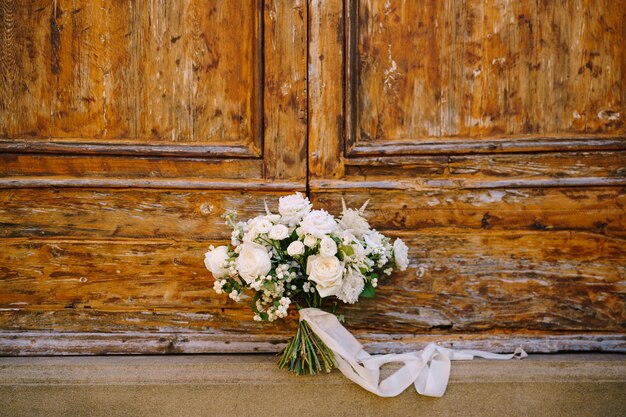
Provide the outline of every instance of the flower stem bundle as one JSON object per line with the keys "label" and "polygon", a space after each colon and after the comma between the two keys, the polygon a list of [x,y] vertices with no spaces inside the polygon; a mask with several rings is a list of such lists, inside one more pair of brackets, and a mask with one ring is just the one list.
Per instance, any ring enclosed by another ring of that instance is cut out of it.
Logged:
{"label": "flower stem bundle", "polygon": [[282,353],[278,362],[279,368],[284,369],[285,368],[298,375],[314,375],[323,371],[328,373],[337,366],[333,353],[326,345],[312,330],[306,321],[300,321],[295,335],[289,342]]}

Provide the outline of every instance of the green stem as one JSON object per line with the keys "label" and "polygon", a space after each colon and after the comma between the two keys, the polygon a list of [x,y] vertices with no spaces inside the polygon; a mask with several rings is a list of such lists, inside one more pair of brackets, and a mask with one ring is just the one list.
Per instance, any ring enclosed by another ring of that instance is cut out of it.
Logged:
{"label": "green stem", "polygon": [[290,371],[300,375],[308,373],[312,375],[319,373],[323,370],[329,372],[337,366],[333,353],[312,330],[306,321],[300,321],[295,336],[288,343],[281,355],[278,361],[279,368],[286,368]]}

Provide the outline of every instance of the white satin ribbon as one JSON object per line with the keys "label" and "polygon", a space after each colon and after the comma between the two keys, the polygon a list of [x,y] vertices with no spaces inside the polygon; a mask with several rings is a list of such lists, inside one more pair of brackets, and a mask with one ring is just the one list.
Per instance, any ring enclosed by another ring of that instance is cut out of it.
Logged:
{"label": "white satin ribbon", "polygon": [[[528,355],[520,347],[512,354],[497,354],[475,350],[455,350],[442,347],[430,342],[423,350],[400,354],[370,355],[348,330],[343,327],[334,315],[315,308],[299,309],[300,320],[305,320],[316,334],[334,353],[339,369],[345,376],[365,389],[382,397],[391,397],[399,395],[410,385],[414,384],[417,392],[422,395],[440,398],[445,393],[449,379],[452,360],[472,360],[475,356],[487,359],[506,360],[516,357],[521,359]],[[380,369],[385,363],[405,363],[402,367],[380,382]]]}

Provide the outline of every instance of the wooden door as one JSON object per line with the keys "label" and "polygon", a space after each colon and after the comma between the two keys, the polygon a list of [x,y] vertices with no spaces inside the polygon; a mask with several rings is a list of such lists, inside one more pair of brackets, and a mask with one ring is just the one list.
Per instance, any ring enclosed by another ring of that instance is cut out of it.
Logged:
{"label": "wooden door", "polygon": [[407,240],[411,249],[412,267],[381,285],[375,298],[350,307],[346,316],[351,328],[376,350],[428,341],[440,341],[455,346],[510,350],[520,344],[533,351],[592,349],[625,350],[626,312],[626,177],[626,3],[600,0],[537,1],[479,0],[458,1],[328,0],[309,4],[309,177],[313,202],[339,210],[341,196],[356,206],[369,199],[368,218],[375,227]]}
{"label": "wooden door", "polygon": [[381,283],[375,298],[344,309],[349,327],[372,352],[414,348],[429,340],[454,346],[509,350],[521,344],[530,351],[626,349],[626,216],[626,124],[626,8],[604,0],[569,0],[563,3],[492,0],[401,1],[391,0],[257,1],[181,0],[159,1],[0,0],[0,354],[59,354],[275,351],[292,334],[296,318],[271,325],[253,322],[249,307],[214,294],[201,259],[209,244],[224,243],[229,237],[220,217],[225,210],[237,209],[243,218],[262,212],[264,198],[273,206],[277,197],[294,190],[308,190],[314,202],[338,213],[341,195],[356,206],[370,198],[367,217],[378,230],[404,238],[411,245],[411,268]]}
{"label": "wooden door", "polygon": [[[217,244],[229,238],[221,216],[226,209],[237,209],[243,218],[262,212],[264,198],[272,205],[280,194],[306,188],[306,5],[302,2],[205,0],[135,1],[49,0],[1,0],[0,5],[0,325],[0,350],[2,354],[208,351],[236,349],[240,340],[255,338],[240,331],[251,318],[246,310],[212,293],[212,279],[203,266],[203,254],[211,243]],[[262,326],[253,326],[256,333],[264,333]]]}

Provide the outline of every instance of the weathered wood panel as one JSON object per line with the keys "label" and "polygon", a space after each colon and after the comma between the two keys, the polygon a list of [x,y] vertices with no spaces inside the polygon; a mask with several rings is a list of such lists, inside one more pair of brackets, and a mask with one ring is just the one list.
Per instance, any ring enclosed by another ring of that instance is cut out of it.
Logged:
{"label": "weathered wood panel", "polygon": [[234,179],[263,178],[263,161],[255,159],[240,159],[236,158],[222,159],[184,158],[137,157],[106,156],[96,155],[51,155],[0,153],[0,181],[10,178],[17,179],[23,177],[40,178],[44,180],[48,178],[124,178],[165,179],[186,178],[207,179],[225,178]]}
{"label": "weathered wood panel", "polygon": [[450,227],[490,230],[530,230],[550,232],[560,230],[575,230],[604,235],[626,237],[626,188],[621,187],[605,188],[527,188],[505,189],[451,190],[438,189],[422,191],[390,190],[374,190],[354,192],[315,192],[314,202],[334,212],[341,211],[341,197],[345,198],[349,205],[358,207],[369,200],[365,215],[372,226],[378,229],[413,230],[425,228]]}
{"label": "weathered wood panel", "polygon": [[265,21],[264,32],[265,36],[264,53],[265,88],[264,105],[264,128],[267,136],[275,138],[278,143],[266,141],[264,145],[264,158],[269,162],[265,164],[265,176],[269,179],[306,178],[307,172],[307,58],[307,26],[308,18],[306,1],[302,0],[288,1],[279,1],[265,4]]}
{"label": "weathered wood panel", "polygon": [[377,0],[351,2],[349,21],[351,71],[348,96],[351,108],[348,129],[352,141],[414,140],[428,138],[492,138],[496,136],[590,134],[612,133],[623,136],[625,131],[624,116],[626,108],[626,57],[623,46],[626,41],[626,15],[623,8],[607,0],[552,2],[520,2],[501,0],[403,2]]}
{"label": "weathered wood panel", "polygon": [[58,0],[33,3],[28,1],[3,1],[0,45],[2,52],[2,82],[0,89],[0,138],[64,138],[79,142],[89,140],[162,143],[244,143],[258,150],[261,142],[262,69],[261,64],[262,11],[256,2],[190,1],[106,2]]}
{"label": "weathered wood panel", "polygon": [[[293,333],[293,327],[280,333],[250,334],[233,332],[220,334],[205,332],[120,332],[108,333],[41,331],[0,331],[0,353],[4,355],[20,356],[137,354],[277,352],[282,350]],[[457,349],[475,349],[509,353],[522,345],[527,352],[589,351],[622,352],[626,349],[626,335],[618,333],[594,333],[590,332],[563,334],[531,332],[499,333],[438,333],[403,335],[375,334],[368,332],[353,332],[369,353],[395,353],[422,349],[427,343],[436,343],[442,346]],[[177,318],[164,316],[169,319]]]}
{"label": "weathered wood panel", "polygon": [[[489,334],[547,332],[570,334],[574,332],[623,332],[626,327],[626,290],[623,285],[626,261],[623,239],[577,232],[525,232],[467,231],[451,229],[399,233],[410,244],[413,263],[407,271],[382,282],[375,298],[344,308],[350,328],[366,336],[387,333],[391,339],[420,333],[443,332],[475,333],[478,338]],[[2,242],[0,294],[0,327],[6,331],[52,330],[62,332],[204,332],[222,337],[232,334],[260,335],[259,342],[271,334],[283,339],[293,328],[295,315],[287,323],[261,324],[253,322],[247,305],[235,303],[211,292],[211,279],[203,267],[202,254],[209,242],[162,240],[142,241],[83,241],[55,239],[6,239]]]}
{"label": "weathered wood panel", "polygon": [[[66,237],[90,239],[114,238],[135,239],[166,238],[200,240],[226,238],[230,235],[221,216],[226,209],[237,209],[240,218],[245,219],[264,212],[264,199],[276,213],[277,198],[286,192],[264,192],[211,190],[87,189],[63,190],[42,188],[38,189],[8,189],[0,191],[0,237]],[[626,236],[626,189],[621,187],[611,188],[572,188],[457,190],[434,190],[419,192],[399,190],[374,190],[357,192],[316,192],[313,203],[336,214],[340,212],[342,196],[351,206],[359,206],[370,199],[366,216],[374,228],[383,229],[407,230],[454,227],[489,230],[517,230],[538,231],[574,230],[613,236]]]}
{"label": "weathered wood panel", "polygon": [[8,189],[0,191],[0,238],[29,237],[64,237],[78,239],[142,239],[165,238],[180,240],[230,239],[230,232],[221,216],[227,210],[237,210],[239,217],[244,220],[265,212],[263,201],[267,201],[268,207],[276,212],[278,198],[287,192],[263,192],[219,190],[211,191],[192,190],[100,189]]}
{"label": "weathered wood panel", "polygon": [[344,86],[344,16],[341,1],[325,2],[317,0],[309,2],[309,46],[308,50],[309,62],[308,78],[309,86],[309,133],[308,166],[310,177],[341,178],[344,174],[343,156],[344,148],[343,136],[344,132],[343,90]]}
{"label": "weathered wood panel", "polygon": [[512,154],[498,154],[484,155],[480,154],[456,155],[388,157],[384,155],[360,157],[354,157],[346,160],[346,173],[348,177],[384,177],[417,178],[438,180],[465,179],[480,179],[486,181],[509,179],[529,180],[542,179],[585,178],[603,178],[626,179],[626,151],[612,151],[610,152],[563,152]]}
{"label": "weathered wood panel", "polygon": [[[133,27],[131,3],[95,2],[87,0],[77,1],[60,1],[51,2],[48,31],[49,42],[33,46],[39,50],[51,47],[50,77],[47,81],[51,90],[50,119],[50,136],[61,138],[105,138],[109,139],[133,137],[133,123],[138,111],[137,103],[127,93],[127,88],[132,88],[136,76],[131,71],[131,54],[128,47],[128,29]],[[30,102],[42,99],[25,92]],[[21,125],[21,127],[37,131],[36,127]],[[19,121],[21,114],[12,114]],[[47,136],[36,134],[39,138]]]}
{"label": "weathered wood panel", "polygon": [[[51,16],[52,12],[51,2],[47,0],[31,1],[33,2],[1,0],[0,5],[1,16],[0,23],[0,137],[29,136],[48,136],[51,132],[51,106],[52,94],[50,82],[54,68],[51,64],[56,51],[50,47]],[[31,98],[38,97],[37,101]]]}

